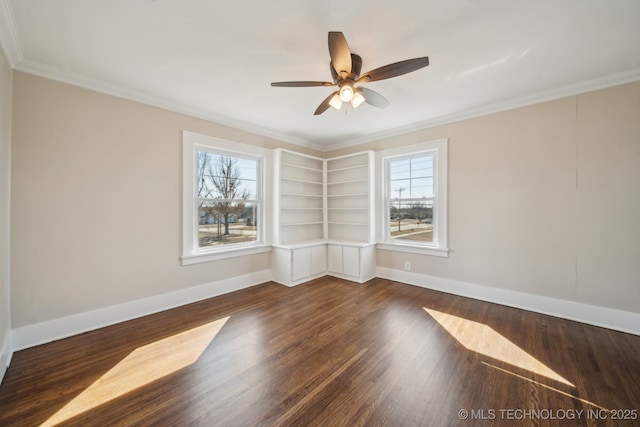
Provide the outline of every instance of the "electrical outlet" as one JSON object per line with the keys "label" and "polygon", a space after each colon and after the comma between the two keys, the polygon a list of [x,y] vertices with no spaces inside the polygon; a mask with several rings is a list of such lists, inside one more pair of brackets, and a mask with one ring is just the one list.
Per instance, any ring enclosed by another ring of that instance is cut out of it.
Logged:
{"label": "electrical outlet", "polygon": [[407,271],[411,271],[411,262],[409,261],[405,261],[404,264],[404,270]]}

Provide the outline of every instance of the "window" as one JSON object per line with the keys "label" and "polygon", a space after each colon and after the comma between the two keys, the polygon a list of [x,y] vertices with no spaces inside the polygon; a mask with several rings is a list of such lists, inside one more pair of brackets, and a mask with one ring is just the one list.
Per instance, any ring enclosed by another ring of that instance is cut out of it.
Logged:
{"label": "window", "polygon": [[196,202],[198,210],[198,248],[215,246],[230,245],[248,242],[256,242],[258,235],[258,215],[260,202],[258,192],[258,186],[259,160],[255,158],[245,158],[199,146],[196,150],[198,165],[196,180],[197,184],[197,193]]}
{"label": "window", "polygon": [[188,132],[184,132],[183,141],[184,192],[183,199],[183,264],[219,259],[269,250],[264,243],[264,212],[263,193],[265,155],[261,155],[261,149]]}
{"label": "window", "polygon": [[383,249],[422,253],[447,257],[446,171],[447,157],[447,140],[440,140],[394,150],[388,150],[380,153],[380,168],[382,172],[382,186],[383,190],[381,211],[382,219],[382,227],[379,247]]}
{"label": "window", "polygon": [[388,233],[388,239],[412,242],[433,242],[433,218],[434,184],[433,170],[434,153],[428,152],[397,159],[388,159],[386,163],[389,189],[388,200],[389,217],[390,223]]}

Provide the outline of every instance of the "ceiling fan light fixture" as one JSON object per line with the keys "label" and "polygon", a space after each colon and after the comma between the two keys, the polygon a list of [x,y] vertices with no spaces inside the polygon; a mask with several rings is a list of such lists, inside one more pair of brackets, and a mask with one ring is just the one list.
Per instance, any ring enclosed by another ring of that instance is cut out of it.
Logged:
{"label": "ceiling fan light fixture", "polygon": [[428,57],[420,57],[397,62],[373,69],[365,73],[361,73],[362,59],[359,55],[351,53],[343,33],[333,31],[328,33],[328,43],[330,60],[329,64],[332,78],[332,82],[310,81],[298,81],[272,82],[270,86],[279,87],[302,87],[325,86],[338,86],[338,90],[328,95],[315,110],[314,115],[319,115],[325,112],[330,106],[336,109],[341,109],[343,103],[349,102],[355,109],[365,102],[377,108],[384,108],[389,105],[389,101],[377,92],[358,85],[364,83],[388,79],[416,71],[429,65]]}
{"label": "ceiling fan light fixture", "polygon": [[341,98],[339,94],[335,94],[331,99],[329,103],[329,105],[337,110],[340,110],[342,105],[342,102]]}
{"label": "ceiling fan light fixture", "polygon": [[352,99],[354,95],[354,91],[353,87],[349,84],[344,84],[340,89],[339,96],[340,94],[340,99],[344,102],[350,102]]}
{"label": "ceiling fan light fixture", "polygon": [[359,92],[357,90],[353,95],[352,100],[351,98],[351,103],[354,109],[361,105],[365,100],[364,96]]}

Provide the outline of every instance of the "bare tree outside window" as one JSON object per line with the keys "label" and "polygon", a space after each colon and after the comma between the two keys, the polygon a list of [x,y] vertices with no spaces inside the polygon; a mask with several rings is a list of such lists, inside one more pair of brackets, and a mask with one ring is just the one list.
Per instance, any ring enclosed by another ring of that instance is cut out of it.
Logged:
{"label": "bare tree outside window", "polygon": [[246,242],[257,240],[257,182],[258,164],[257,160],[235,157],[204,151],[198,151],[198,184],[197,188],[199,219],[199,247]]}

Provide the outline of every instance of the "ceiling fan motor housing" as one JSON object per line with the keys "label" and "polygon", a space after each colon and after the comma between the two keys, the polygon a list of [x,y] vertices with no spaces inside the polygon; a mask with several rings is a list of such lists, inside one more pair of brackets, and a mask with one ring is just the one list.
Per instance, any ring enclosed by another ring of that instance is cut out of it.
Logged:
{"label": "ceiling fan motor housing", "polygon": [[[362,59],[359,55],[351,53],[351,57],[352,61],[352,66],[351,73],[345,76],[344,79],[350,79],[354,81],[358,79],[362,68]],[[330,60],[330,69],[334,84],[338,82],[344,78],[343,77],[337,73],[334,66]]]}

